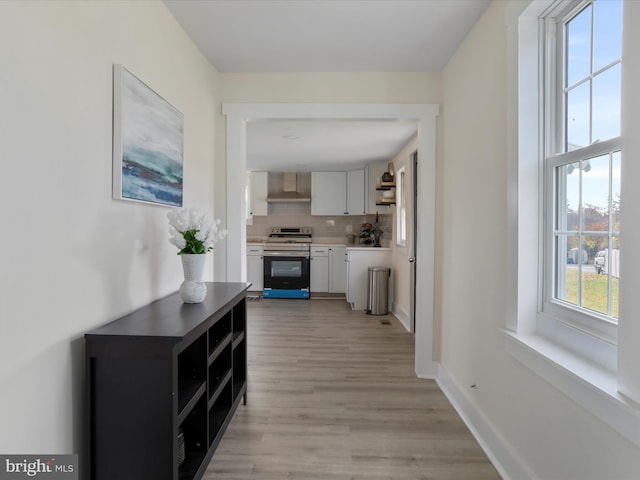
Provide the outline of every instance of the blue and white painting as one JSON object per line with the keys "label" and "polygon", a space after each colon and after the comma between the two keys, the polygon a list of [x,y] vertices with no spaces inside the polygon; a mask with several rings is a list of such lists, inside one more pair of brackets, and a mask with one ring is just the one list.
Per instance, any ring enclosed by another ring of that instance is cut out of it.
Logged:
{"label": "blue and white painting", "polygon": [[114,71],[115,90],[114,95],[114,197],[122,199],[126,199],[172,206],[183,206],[183,115],[146,85],[123,67],[116,65]]}

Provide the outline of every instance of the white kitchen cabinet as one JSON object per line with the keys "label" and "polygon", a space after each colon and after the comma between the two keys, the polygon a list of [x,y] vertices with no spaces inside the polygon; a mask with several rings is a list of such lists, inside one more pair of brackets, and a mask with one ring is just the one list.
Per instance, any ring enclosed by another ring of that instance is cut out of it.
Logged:
{"label": "white kitchen cabinet", "polygon": [[249,208],[249,217],[258,216],[268,216],[268,205],[267,201],[268,189],[268,172],[250,172],[249,189],[250,189]]}
{"label": "white kitchen cabinet", "polygon": [[345,293],[347,284],[347,268],[346,247],[344,246],[333,245],[329,247],[329,253],[328,257],[329,263],[329,274],[328,289],[329,293]]}
{"label": "white kitchen cabinet", "polygon": [[310,292],[329,292],[329,254],[327,246],[316,246],[312,245],[310,249]]}
{"label": "white kitchen cabinet", "polygon": [[[384,267],[391,268],[391,248],[361,247],[350,247],[345,250],[347,250],[347,291],[346,293],[347,301],[354,310],[363,310],[366,308],[368,280],[368,268],[373,267]],[[388,289],[391,294],[391,282]]]}
{"label": "white kitchen cabinet", "polygon": [[365,169],[347,172],[312,172],[311,215],[361,215],[365,213],[366,195],[366,180]]}
{"label": "white kitchen cabinet", "polygon": [[347,215],[346,195],[347,183],[346,172],[312,172],[311,199],[311,215]]}
{"label": "white kitchen cabinet", "polygon": [[251,282],[252,284],[248,291],[263,291],[263,278],[264,274],[263,259],[263,245],[248,244],[247,247],[247,282]]}
{"label": "white kitchen cabinet", "polygon": [[366,191],[365,178],[365,170],[347,171],[347,210],[350,215],[360,215],[366,213],[365,196]]}

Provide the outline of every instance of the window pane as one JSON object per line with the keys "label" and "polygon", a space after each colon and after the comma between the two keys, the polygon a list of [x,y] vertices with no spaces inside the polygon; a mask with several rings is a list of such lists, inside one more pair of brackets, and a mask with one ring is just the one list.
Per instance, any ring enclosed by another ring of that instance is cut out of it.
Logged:
{"label": "window pane", "polygon": [[[613,194],[612,203],[612,229],[615,234],[619,234],[620,230],[620,195],[621,187],[620,189],[621,175],[621,152],[617,151],[612,154],[612,196]],[[620,248],[617,244],[617,238],[614,238],[614,243],[613,248]]]}
{"label": "window pane", "polygon": [[593,106],[592,135],[593,141],[597,140],[601,141],[620,136],[620,120],[621,112],[620,108],[621,90],[621,64],[618,64],[596,76],[593,80]]}
{"label": "window pane", "polygon": [[581,266],[581,294],[582,306],[591,310],[607,315],[609,314],[609,287],[608,276],[597,273],[594,261],[600,263],[602,255],[596,256],[597,252],[606,251],[608,244],[606,236],[583,236],[583,247],[588,256],[588,263]]}
{"label": "window pane", "polygon": [[396,214],[396,228],[397,226],[396,241],[397,245],[404,246],[406,245],[407,232],[406,221],[406,200],[405,167],[402,167],[398,172],[396,176]]}
{"label": "window pane", "polygon": [[621,57],[622,29],[622,2],[619,0],[610,0],[602,1],[596,0],[594,4],[595,8],[594,13],[594,72]]}
{"label": "window pane", "polygon": [[557,197],[556,229],[560,231],[579,231],[579,213],[580,185],[579,164],[578,162],[556,168],[556,172],[557,186],[556,185]]}
{"label": "window pane", "polygon": [[566,127],[567,131],[566,144],[566,151],[570,151],[590,145],[590,98],[590,82],[586,82],[567,92],[567,108]]}
{"label": "window pane", "polygon": [[567,57],[566,65],[567,73],[567,78],[565,86],[569,86],[586,77],[591,73],[591,15],[592,7],[590,5],[568,22],[566,29]]}
{"label": "window pane", "polygon": [[555,298],[566,301],[578,306],[579,279],[578,274],[578,266],[581,259],[578,246],[579,238],[577,235],[558,235],[556,238],[556,249],[557,255],[556,260],[557,270],[556,268]]}
{"label": "window pane", "polygon": [[406,198],[405,177],[405,173],[404,168],[400,171],[401,194],[401,198],[400,221],[400,228],[399,235],[403,246],[406,241]]}
{"label": "window pane", "polygon": [[[594,268],[598,278],[591,280],[589,302],[585,304],[586,307],[609,315],[618,319],[619,293],[619,278],[620,250],[615,248],[611,249],[606,248],[597,252],[594,262]],[[610,312],[605,312],[602,306],[601,293],[602,287],[601,283],[607,283],[609,299]]]}
{"label": "window pane", "polygon": [[599,231],[608,232],[609,212],[609,155],[602,156],[582,161],[582,205],[583,225],[584,231]]}
{"label": "window pane", "polygon": [[618,248],[610,249],[609,262],[609,280],[611,284],[610,291],[611,291],[610,298],[611,311],[610,315],[618,320],[619,316],[619,277],[620,255],[620,251]]}

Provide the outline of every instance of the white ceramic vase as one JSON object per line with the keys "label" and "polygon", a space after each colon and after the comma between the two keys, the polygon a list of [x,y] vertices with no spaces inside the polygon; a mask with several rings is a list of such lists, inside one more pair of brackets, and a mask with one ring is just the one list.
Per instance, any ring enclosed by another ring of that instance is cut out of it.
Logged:
{"label": "white ceramic vase", "polygon": [[203,272],[206,258],[206,254],[180,254],[182,262],[185,280],[181,285],[179,291],[181,299],[186,303],[200,303],[205,299],[207,292],[206,286],[202,280]]}

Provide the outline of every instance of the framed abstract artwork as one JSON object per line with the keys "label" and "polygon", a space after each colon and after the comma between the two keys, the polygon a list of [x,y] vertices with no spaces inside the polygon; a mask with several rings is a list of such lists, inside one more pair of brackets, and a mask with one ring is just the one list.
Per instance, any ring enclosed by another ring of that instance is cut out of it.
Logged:
{"label": "framed abstract artwork", "polygon": [[113,125],[113,198],[156,204],[181,207],[183,203],[183,141],[184,119],[181,113],[134,75],[121,65],[115,64],[114,68]]}

